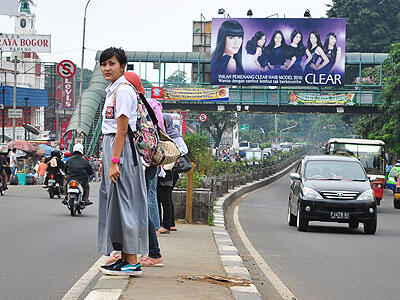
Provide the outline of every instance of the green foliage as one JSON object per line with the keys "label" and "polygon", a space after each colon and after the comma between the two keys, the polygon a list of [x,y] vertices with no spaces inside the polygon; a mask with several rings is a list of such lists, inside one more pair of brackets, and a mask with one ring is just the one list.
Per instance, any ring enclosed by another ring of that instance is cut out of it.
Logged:
{"label": "green foliage", "polygon": [[400,21],[397,16],[399,12],[399,0],[384,0],[380,1],[374,0],[335,0],[332,5],[328,5],[329,7],[327,14],[328,17],[346,18],[346,51],[351,52],[389,52],[391,44],[399,39],[400,31]]}
{"label": "green foliage", "polygon": [[263,142],[265,143],[261,143],[260,146],[261,149],[269,148],[273,147],[272,146],[270,142]]}
{"label": "green foliage", "polygon": [[188,156],[190,160],[196,163],[200,161],[202,157],[202,153],[209,150],[210,146],[208,137],[204,134],[200,133],[195,133],[191,134],[186,134],[184,138],[185,143],[188,149]]}
{"label": "green foliage", "polygon": [[[202,186],[203,180],[205,176],[196,171],[194,171],[193,183],[193,187],[194,189],[203,187]],[[178,184],[176,185],[180,188],[187,188],[187,175],[186,175],[181,178],[180,177]]]}
{"label": "green foliage", "polygon": [[384,114],[365,116],[360,117],[356,124],[356,130],[363,138],[380,139],[386,143],[386,149],[393,153],[398,157],[400,156],[400,73],[400,44],[393,44],[388,58],[384,63],[384,71],[387,76],[386,81],[386,85],[383,90],[383,95],[385,102],[380,109],[384,110]]}
{"label": "green foliage", "polygon": [[210,133],[213,138],[215,143],[215,147],[218,148],[222,138],[222,134],[226,131],[233,128],[236,124],[236,116],[234,113],[212,112],[208,112],[207,115],[207,120],[202,124],[202,128],[204,128]]}
{"label": "green foliage", "polygon": [[[90,79],[91,81],[93,71],[92,71],[88,69],[83,69],[83,91],[87,89],[89,85]],[[78,97],[80,82],[80,73],[81,69],[79,68],[77,68],[75,76],[76,80],[76,87],[77,95]]]}
{"label": "green foliage", "polygon": [[209,217],[208,221],[208,225],[210,226],[214,226],[214,222],[215,218],[213,215]]}

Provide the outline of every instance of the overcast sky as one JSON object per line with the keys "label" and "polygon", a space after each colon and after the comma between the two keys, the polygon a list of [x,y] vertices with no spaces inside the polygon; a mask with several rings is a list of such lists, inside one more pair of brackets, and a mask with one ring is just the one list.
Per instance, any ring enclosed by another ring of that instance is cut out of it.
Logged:
{"label": "overcast sky", "polygon": [[[204,0],[200,1],[182,0],[156,0],[144,1],[120,0],[91,0],[87,9],[85,68],[94,69],[96,51],[104,49],[110,46],[118,46],[130,51],[191,51],[192,35],[192,20],[200,20],[201,12],[207,20],[221,16],[217,14],[218,8],[224,8],[232,18],[246,17],[247,10],[252,9],[254,18],[260,18],[278,13],[279,17],[294,18],[303,17],[304,11],[309,9],[313,18],[325,17],[327,8],[325,4],[330,4],[332,0],[270,0],[248,1],[226,1]],[[64,59],[70,59],[80,67],[81,61],[82,33],[84,8],[88,0],[33,0],[38,6],[30,8],[32,12],[36,14],[36,26],[37,34],[50,34],[52,38],[52,54],[40,53],[39,56],[46,62],[58,62]],[[0,33],[14,33],[14,17],[0,16]]]}

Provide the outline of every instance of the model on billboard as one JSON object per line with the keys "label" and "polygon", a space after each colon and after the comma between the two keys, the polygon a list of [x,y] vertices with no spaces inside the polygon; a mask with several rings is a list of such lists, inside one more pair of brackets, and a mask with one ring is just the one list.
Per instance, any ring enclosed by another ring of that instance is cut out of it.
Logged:
{"label": "model on billboard", "polygon": [[[211,63],[215,69],[214,70],[213,74],[243,74],[242,57],[242,44],[243,40],[244,32],[242,25],[236,21],[232,20],[228,20],[222,23],[218,31],[216,47],[211,55]],[[213,80],[217,80],[215,77]]]}
{"label": "model on billboard", "polygon": [[267,65],[267,61],[265,45],[267,40],[264,32],[259,31],[255,33],[255,35],[246,44],[246,50],[248,54],[251,58],[250,57],[251,66],[248,68],[252,71],[257,70],[261,72],[263,71],[267,71],[266,69]]}
{"label": "model on billboard", "polygon": [[[307,47],[306,52],[307,58],[304,64],[305,66],[305,73],[314,73],[319,70],[326,66],[329,62],[328,58],[325,54],[322,48],[322,42],[321,44],[320,34],[316,31],[311,31],[307,43]],[[322,58],[323,62],[319,64],[317,64],[317,63],[320,58]]]}
{"label": "model on billboard", "polygon": [[277,74],[278,73],[285,68],[284,63],[285,65],[287,47],[283,34],[280,30],[276,30],[273,34],[270,42],[266,48],[267,52],[268,64],[269,68]]}
{"label": "model on billboard", "polygon": [[337,69],[340,63],[341,55],[341,47],[337,47],[336,42],[337,42],[337,38],[335,32],[331,32],[327,34],[324,45],[323,49],[325,53],[329,60],[329,62],[321,71],[321,72],[326,73],[331,73],[337,71]]}
{"label": "model on billboard", "polygon": [[301,32],[296,29],[292,31],[291,36],[291,43],[288,48],[288,56],[287,56],[290,60],[289,64],[285,67],[285,70],[287,70],[289,75],[290,74],[294,74],[298,75],[302,74],[303,68],[302,70],[302,65],[301,65],[303,57],[305,54],[306,48],[303,43],[303,36]]}

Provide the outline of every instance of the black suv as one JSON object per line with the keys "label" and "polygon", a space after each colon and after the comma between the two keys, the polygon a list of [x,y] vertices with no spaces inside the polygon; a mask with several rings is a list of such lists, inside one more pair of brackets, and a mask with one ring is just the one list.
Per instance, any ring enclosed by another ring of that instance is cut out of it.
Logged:
{"label": "black suv", "polygon": [[309,221],[316,221],[348,223],[350,228],[357,229],[360,222],[364,223],[364,232],[368,234],[375,234],[377,225],[377,208],[375,196],[365,171],[362,165],[357,159],[352,157],[330,156],[305,156],[297,165],[294,173],[289,174],[291,179],[288,212],[288,222],[290,226],[297,226],[298,231],[307,231],[308,227]]}

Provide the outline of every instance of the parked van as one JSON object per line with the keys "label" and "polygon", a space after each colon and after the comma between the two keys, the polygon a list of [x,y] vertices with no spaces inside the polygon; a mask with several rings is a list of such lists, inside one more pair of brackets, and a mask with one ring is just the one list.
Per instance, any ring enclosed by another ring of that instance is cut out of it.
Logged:
{"label": "parked van", "polygon": [[250,150],[250,143],[246,141],[243,141],[239,143],[239,156],[243,158],[244,157],[246,156],[246,151]]}

